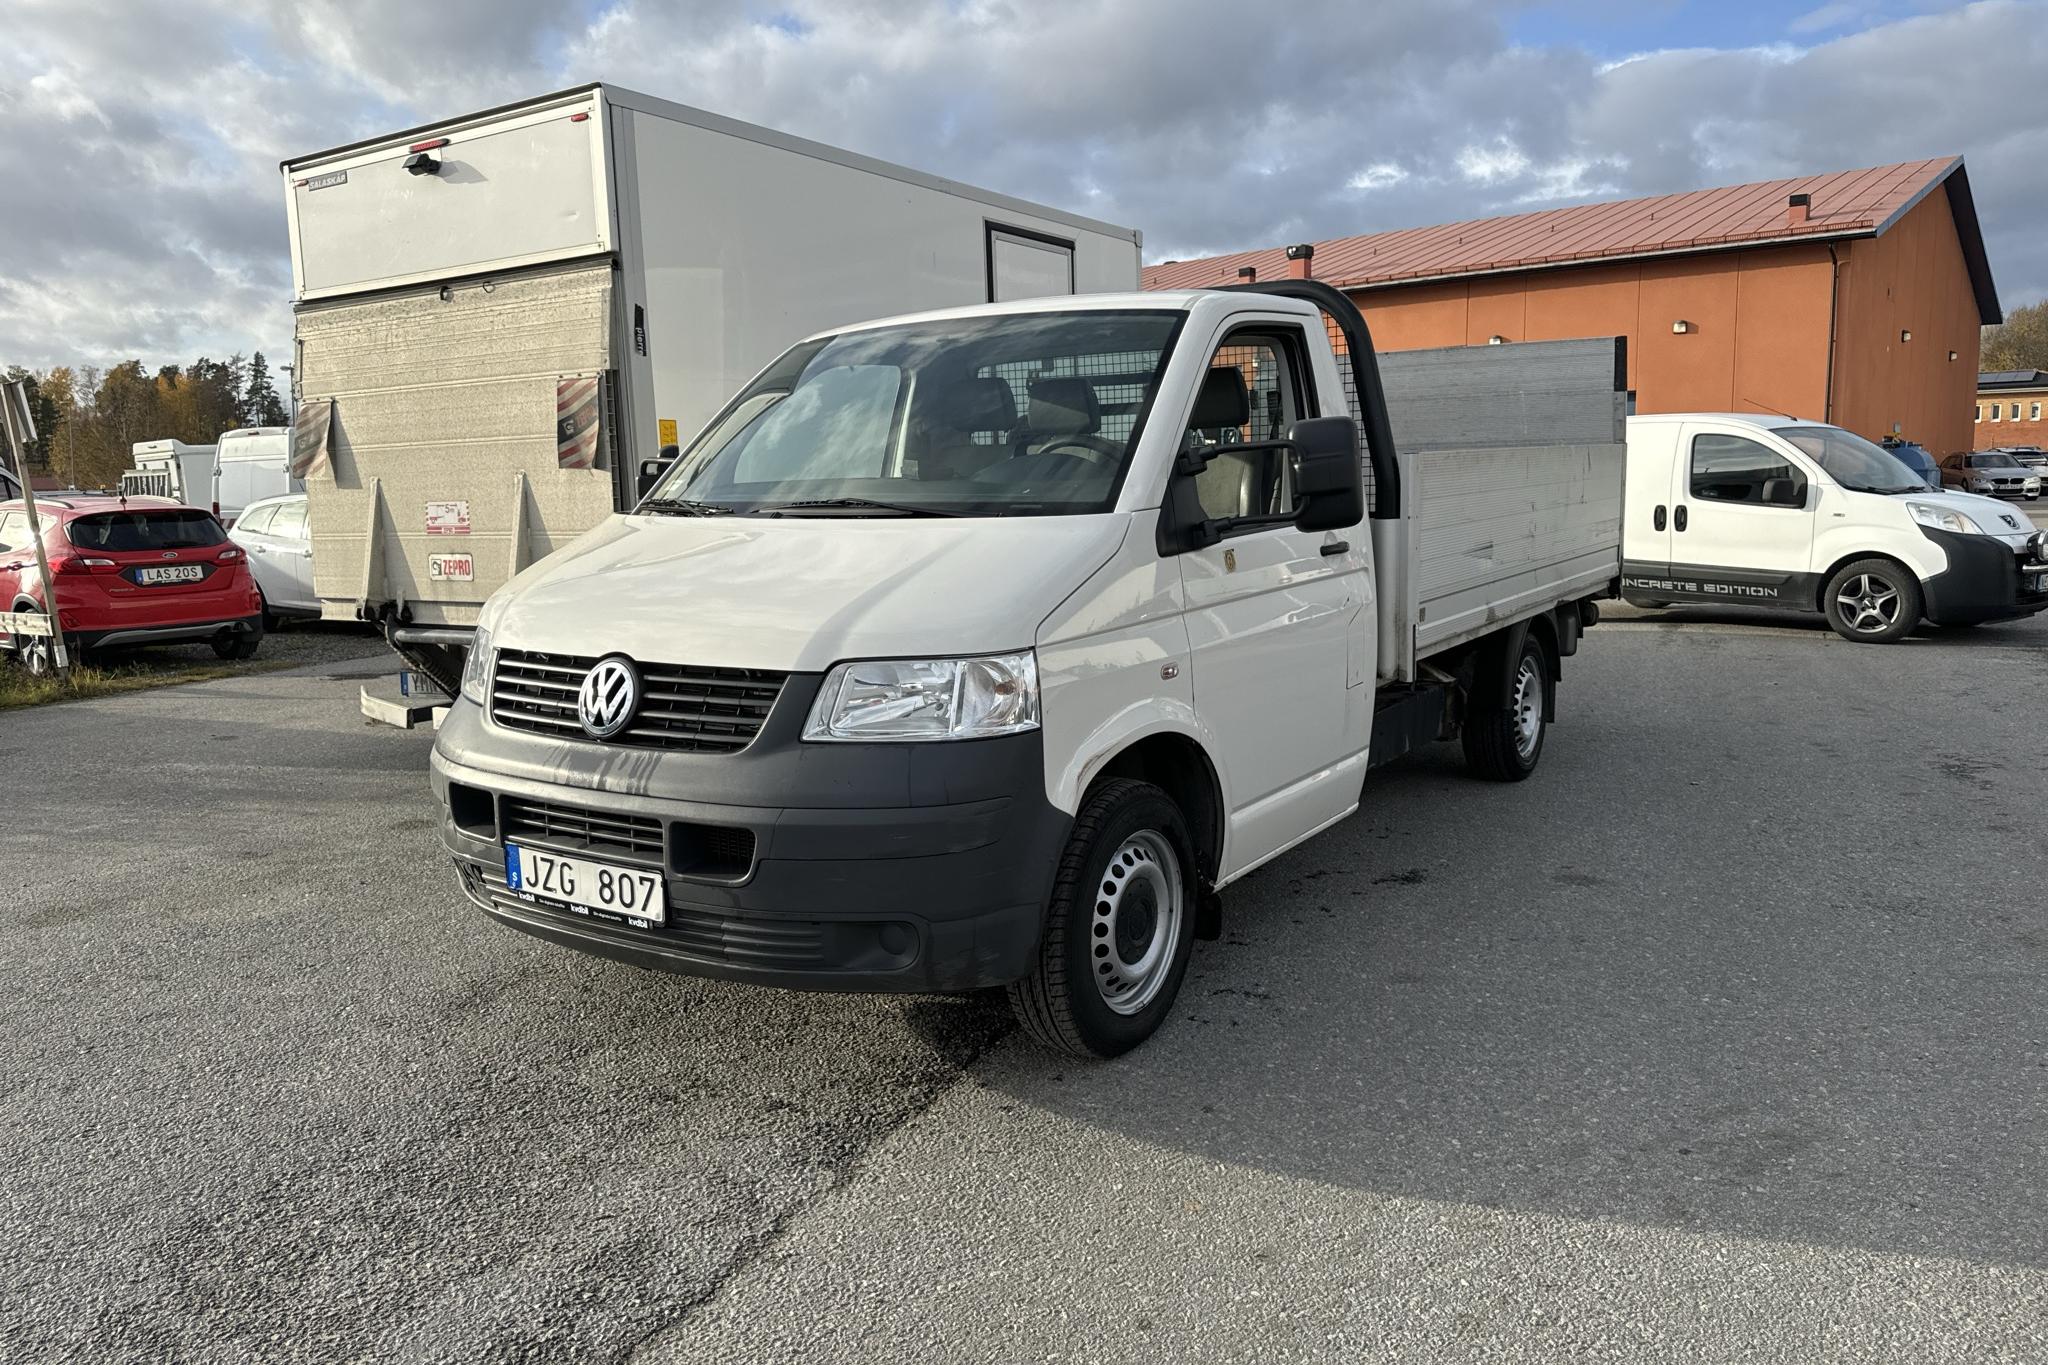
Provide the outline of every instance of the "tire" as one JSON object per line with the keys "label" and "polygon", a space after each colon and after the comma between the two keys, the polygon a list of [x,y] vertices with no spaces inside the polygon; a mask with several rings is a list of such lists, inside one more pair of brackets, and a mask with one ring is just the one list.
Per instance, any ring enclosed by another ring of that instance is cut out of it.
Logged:
{"label": "tire", "polygon": [[217,657],[224,660],[246,660],[255,657],[263,638],[264,631],[260,627],[240,632],[225,632],[212,638],[210,644]]}
{"label": "tire", "polygon": [[1904,637],[1919,624],[1925,604],[1917,577],[1895,561],[1869,557],[1844,566],[1828,581],[1822,602],[1829,625],[1845,639],[1860,643],[1892,643]]}
{"label": "tire", "polygon": [[[51,638],[47,636],[15,636],[15,656],[20,666],[33,677],[48,677],[55,673],[55,662]],[[42,608],[31,600],[17,605],[14,609],[17,613],[43,615]]]}
{"label": "tire", "polygon": [[1165,792],[1149,783],[1120,779],[1104,782],[1083,804],[1059,864],[1049,902],[1037,961],[1031,974],[1007,988],[1012,1011],[1025,1032],[1046,1048],[1083,1058],[1110,1058],[1128,1051],[1152,1036],[1170,1012],[1192,954],[1199,875],[1183,814]]}
{"label": "tire", "polygon": [[1538,766],[1547,732],[1546,713],[1552,679],[1547,653],[1541,641],[1534,634],[1525,636],[1508,681],[1506,704],[1470,713],[1461,732],[1467,765],[1475,775],[1488,780],[1508,782],[1525,780]]}
{"label": "tire", "polygon": [[259,587],[260,616],[265,633],[274,633],[281,629],[284,623],[284,618],[273,611],[267,599]]}

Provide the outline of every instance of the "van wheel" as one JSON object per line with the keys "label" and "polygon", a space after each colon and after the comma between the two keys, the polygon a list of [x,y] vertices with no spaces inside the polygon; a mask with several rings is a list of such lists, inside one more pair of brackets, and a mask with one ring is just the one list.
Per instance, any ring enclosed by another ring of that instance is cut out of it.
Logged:
{"label": "van wheel", "polygon": [[1476,776],[1495,781],[1521,781],[1533,773],[1540,759],[1546,733],[1551,673],[1543,645],[1533,634],[1524,638],[1508,687],[1505,705],[1469,714],[1461,736],[1468,766]]}
{"label": "van wheel", "polygon": [[1872,558],[1849,563],[1829,580],[1824,599],[1826,618],[1835,631],[1848,640],[1866,643],[1889,643],[1901,639],[1919,624],[1923,608],[1923,598],[1917,577],[1891,560]]}
{"label": "van wheel", "polygon": [[1119,779],[1103,783],[1084,802],[1058,868],[1034,971],[1007,989],[1012,1010],[1024,1030],[1045,1047],[1082,1057],[1114,1057],[1140,1044],[1158,1028],[1171,1009],[1192,954],[1196,888],[1192,845],[1182,813],[1162,789],[1144,782]]}

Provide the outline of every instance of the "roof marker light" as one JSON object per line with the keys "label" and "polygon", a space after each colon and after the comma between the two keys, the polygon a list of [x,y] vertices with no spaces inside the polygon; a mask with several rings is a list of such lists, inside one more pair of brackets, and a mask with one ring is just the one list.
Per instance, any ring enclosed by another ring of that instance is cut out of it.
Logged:
{"label": "roof marker light", "polygon": [[449,145],[449,140],[446,136],[417,142],[410,145],[407,151],[417,153],[436,149]]}

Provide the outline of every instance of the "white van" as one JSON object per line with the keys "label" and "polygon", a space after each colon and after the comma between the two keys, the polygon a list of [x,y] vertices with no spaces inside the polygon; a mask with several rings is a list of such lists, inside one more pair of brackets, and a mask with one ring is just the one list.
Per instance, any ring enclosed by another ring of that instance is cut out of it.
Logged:
{"label": "white van", "polygon": [[277,426],[237,429],[220,434],[215,451],[212,510],[223,523],[231,527],[246,507],[259,500],[304,491],[303,481],[292,477],[289,468],[289,427]]}
{"label": "white van", "polygon": [[2048,608],[2048,539],[2023,513],[1989,497],[1930,490],[1884,449],[1837,426],[1771,415],[1683,413],[1629,418],[1623,597],[1636,605],[1656,607],[1699,601],[1821,613],[1844,638],[1861,642],[1895,642],[1925,621],[1947,626],[2023,617]]}

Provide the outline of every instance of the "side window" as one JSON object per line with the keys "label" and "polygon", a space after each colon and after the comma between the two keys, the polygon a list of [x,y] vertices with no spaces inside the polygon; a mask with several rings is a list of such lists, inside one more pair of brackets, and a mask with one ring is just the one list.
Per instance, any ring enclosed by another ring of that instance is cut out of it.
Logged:
{"label": "side window", "polygon": [[268,533],[281,538],[294,539],[306,539],[307,502],[300,500],[291,503],[279,504],[269,525]]}
{"label": "side window", "polygon": [[1754,440],[1726,434],[1704,433],[1693,437],[1690,470],[1690,491],[1695,500],[1796,507],[1803,500],[1806,478],[1784,456]]}
{"label": "side window", "polygon": [[253,533],[264,533],[268,531],[272,520],[276,515],[280,504],[270,504],[247,511],[237,520],[236,530]]}
{"label": "side window", "polygon": [[1231,334],[1216,350],[1196,399],[1184,439],[1190,448],[1202,450],[1208,457],[1207,467],[1195,477],[1199,503],[1207,517],[1220,519],[1292,513],[1296,503],[1294,472],[1288,452],[1257,444],[1280,440],[1308,407],[1306,355],[1297,332],[1259,330]]}
{"label": "side window", "polygon": [[0,550],[10,550],[18,547],[26,542],[26,514],[22,512],[9,512],[0,515]]}

